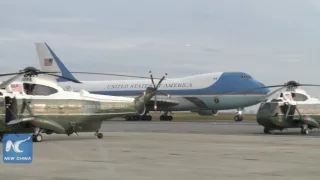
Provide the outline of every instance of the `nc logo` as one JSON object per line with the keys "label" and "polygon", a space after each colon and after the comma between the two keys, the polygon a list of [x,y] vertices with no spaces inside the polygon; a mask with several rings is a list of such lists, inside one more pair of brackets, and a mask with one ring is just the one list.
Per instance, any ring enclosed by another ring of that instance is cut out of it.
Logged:
{"label": "nc logo", "polygon": [[10,148],[13,148],[14,152],[18,153],[22,153],[23,151],[19,149],[20,144],[21,144],[29,140],[30,140],[31,137],[27,137],[29,138],[23,140],[19,140],[14,143],[10,140],[7,141],[6,146],[6,152],[8,152],[12,149]]}
{"label": "nc logo", "polygon": [[33,153],[32,134],[5,134],[2,141],[3,162],[6,163],[31,163],[33,158]]}

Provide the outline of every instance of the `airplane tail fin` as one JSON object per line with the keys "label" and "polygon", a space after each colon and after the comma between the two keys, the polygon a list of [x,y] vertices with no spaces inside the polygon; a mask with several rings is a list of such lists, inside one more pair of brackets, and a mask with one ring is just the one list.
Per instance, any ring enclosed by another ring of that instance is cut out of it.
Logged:
{"label": "airplane tail fin", "polygon": [[[66,77],[72,79],[77,80],[70,72],[58,57],[48,45],[44,42],[39,42],[41,43],[35,43],[38,56],[42,71],[51,72],[59,72],[58,75]],[[56,81],[58,82],[62,82],[69,81],[61,78],[56,78]]]}

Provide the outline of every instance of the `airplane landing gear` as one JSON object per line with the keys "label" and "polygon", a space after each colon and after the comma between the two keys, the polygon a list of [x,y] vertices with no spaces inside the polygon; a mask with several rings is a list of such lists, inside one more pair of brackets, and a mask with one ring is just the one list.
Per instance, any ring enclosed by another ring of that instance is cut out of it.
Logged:
{"label": "airplane landing gear", "polygon": [[164,112],[164,114],[160,116],[160,121],[172,121],[173,117],[170,115],[168,115],[168,112]]}
{"label": "airplane landing gear", "polygon": [[238,108],[237,110],[237,114],[234,118],[235,121],[242,121],[243,119],[242,113],[243,109],[244,108]]}
{"label": "airplane landing gear", "polygon": [[160,117],[160,121],[172,121],[173,117],[172,116],[162,115]]}
{"label": "airplane landing gear", "polygon": [[242,121],[243,120],[243,116],[240,115],[236,115],[234,118],[235,121]]}
{"label": "airplane landing gear", "polygon": [[150,115],[144,115],[139,118],[142,120],[146,120],[151,121],[152,120],[152,116]]}
{"label": "airplane landing gear", "polygon": [[125,117],[126,121],[130,121],[135,120],[133,121],[144,120],[151,121],[152,120],[152,116],[150,115],[145,115],[139,116],[141,115],[136,115],[134,116],[127,116]]}

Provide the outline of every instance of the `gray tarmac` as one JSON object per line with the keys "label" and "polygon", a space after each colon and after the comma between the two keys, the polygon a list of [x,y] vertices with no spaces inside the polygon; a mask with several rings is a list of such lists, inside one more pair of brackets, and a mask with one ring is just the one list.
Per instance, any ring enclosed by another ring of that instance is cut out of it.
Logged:
{"label": "gray tarmac", "polygon": [[34,158],[32,164],[0,164],[0,179],[13,180],[43,180],[47,179],[54,180],[86,180],[90,179],[117,180],[154,180],[173,179],[177,180],[214,179],[221,179],[225,180],[234,179],[288,179],[293,180],[300,179],[319,179],[320,173],[320,138],[320,132],[313,130],[310,135],[301,135],[298,129],[279,132],[269,135],[263,134],[263,128],[251,121],[238,122],[230,121],[197,121],[163,122],[157,121],[143,122],[108,121],[104,123],[101,130],[104,134],[104,139],[98,139],[91,133],[79,133],[80,136],[50,135],[44,135],[44,141],[40,143],[34,143]]}
{"label": "gray tarmac", "polygon": [[[221,120],[211,121],[205,120],[199,121],[195,120],[193,121],[188,120],[184,121],[128,121],[109,121],[105,122],[101,130],[105,132],[142,132],[175,133],[181,133],[204,134],[213,134],[236,135],[251,135],[255,136],[260,135],[266,136],[263,131],[263,127],[258,125],[256,121],[248,120],[240,122],[237,122],[233,120]],[[300,129],[288,129],[285,131],[274,131],[271,135],[278,135],[285,136],[283,135],[297,136],[301,137]],[[320,137],[320,130],[312,130],[312,132],[308,137],[312,136],[315,137]]]}

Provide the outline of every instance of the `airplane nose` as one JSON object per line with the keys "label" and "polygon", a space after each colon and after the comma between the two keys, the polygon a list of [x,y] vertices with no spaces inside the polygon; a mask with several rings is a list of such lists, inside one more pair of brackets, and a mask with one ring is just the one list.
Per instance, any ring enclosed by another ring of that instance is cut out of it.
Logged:
{"label": "airplane nose", "polygon": [[[272,91],[268,88],[263,88],[263,90],[262,88],[260,92],[265,93],[263,94],[267,94]],[[256,81],[259,85],[259,87],[265,87],[266,85],[258,81]]]}

